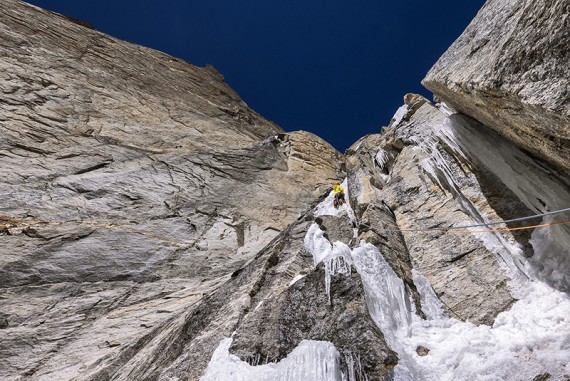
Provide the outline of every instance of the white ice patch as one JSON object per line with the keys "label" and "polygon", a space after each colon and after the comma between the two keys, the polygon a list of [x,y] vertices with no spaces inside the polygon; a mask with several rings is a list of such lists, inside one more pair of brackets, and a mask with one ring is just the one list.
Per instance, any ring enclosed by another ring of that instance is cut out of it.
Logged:
{"label": "white ice patch", "polygon": [[289,287],[293,285],[299,280],[305,277],[305,275],[297,274],[299,275],[297,275],[292,279],[288,285]]}
{"label": "white ice patch", "polygon": [[328,239],[324,237],[324,233],[319,227],[317,223],[313,223],[308,230],[305,236],[304,241],[304,247],[307,252],[312,254],[313,258],[313,262],[315,267],[326,258],[331,256],[332,250],[332,246]]}
{"label": "white ice patch", "polygon": [[349,198],[349,193],[347,183],[346,178],[341,184],[344,190],[346,204],[337,208],[334,208],[334,194],[332,190],[327,197],[322,202],[318,204],[314,211],[314,216],[318,217],[324,215],[339,216],[344,213],[347,213],[352,223],[355,220],[354,213],[350,205]]}
{"label": "white ice patch", "polygon": [[395,369],[396,380],[423,380],[422,375],[417,368],[412,355],[405,350],[402,343],[411,335],[412,309],[403,281],[398,277],[376,247],[368,243],[361,242],[360,246],[353,250],[352,257],[356,268],[361,277],[365,291],[365,296],[369,312],[373,320],[383,333],[386,341],[391,348],[398,353],[399,357],[398,365]]}
{"label": "white ice patch", "polygon": [[286,358],[277,363],[271,363],[263,365],[252,366],[228,352],[232,342],[231,337],[221,341],[214,353],[204,375],[200,379],[200,381],[328,381],[341,381],[342,375],[339,364],[339,353],[331,342],[303,340]]}
{"label": "white ice patch", "polygon": [[[415,356],[418,368],[426,380],[442,381],[451,380],[531,380],[537,375],[548,371],[552,375],[552,379],[562,379],[570,360],[570,301],[567,296],[539,282],[530,282],[526,290],[526,296],[514,304],[511,309],[498,315],[492,327],[482,325],[478,326],[446,317],[431,315],[432,319],[424,321],[415,316],[412,326],[412,335],[401,339],[406,352],[413,357],[415,349],[421,345],[431,350],[426,357]],[[432,293],[428,305],[437,305],[438,301]]]}
{"label": "white ice patch", "polygon": [[442,304],[437,297],[431,285],[427,279],[414,269],[412,271],[413,281],[420,295],[421,307],[428,320],[444,319],[448,317],[448,315],[445,311]]}
{"label": "white ice patch", "polygon": [[[478,326],[449,317],[427,280],[414,270],[412,274],[421,299],[422,309],[429,320],[423,320],[416,314],[405,286],[385,260],[375,246],[362,242],[360,246],[350,252],[350,257],[363,282],[368,309],[372,318],[382,331],[390,347],[398,353],[399,362],[395,370],[395,379],[399,381],[422,380],[426,381],[532,379],[538,374],[549,372],[553,379],[562,379],[570,370],[570,301],[567,295],[552,289],[542,283],[529,281],[517,276],[515,297],[521,298],[509,310],[499,314],[492,327],[483,325]],[[333,255],[334,248],[315,224],[310,228],[305,240],[305,246],[313,256],[316,263],[334,258],[348,258],[346,250],[342,255]],[[507,259],[517,260],[521,254],[521,248],[517,243],[508,241],[501,236],[485,233],[474,233],[490,251]],[[430,350],[427,356],[419,356],[415,350],[421,345]],[[551,242],[538,235],[545,232],[539,232],[532,236],[541,242]],[[512,264],[507,268],[519,267]]]}
{"label": "white ice patch", "polygon": [[408,111],[408,106],[406,105],[402,105],[402,106],[398,108],[398,109],[394,115],[391,120],[390,126],[396,126],[401,123],[401,122],[406,115]]}
{"label": "white ice patch", "polygon": [[380,170],[384,169],[384,168],[387,163],[389,159],[389,156],[387,152],[383,149],[379,149],[375,157],[376,162],[380,169]]}
{"label": "white ice patch", "polygon": [[373,319],[386,335],[387,332],[394,334],[406,336],[410,334],[411,314],[411,310],[405,290],[403,281],[397,276],[393,270],[387,263],[376,247],[367,243],[361,242],[361,245],[352,251],[352,256],[356,269],[360,275],[365,289],[367,302],[369,311]]}
{"label": "white ice patch", "polygon": [[350,276],[351,272],[352,259],[351,256],[351,249],[345,244],[337,240],[332,247],[332,252],[330,256],[323,259],[325,266],[325,287],[329,302],[331,301],[330,296],[330,288],[331,276],[339,274],[346,276]]}
{"label": "white ice patch", "polygon": [[[399,363],[395,370],[396,380],[426,380],[430,381],[532,379],[537,375],[548,371],[554,379],[561,379],[570,366],[570,299],[563,293],[554,290],[539,282],[528,282],[518,292],[521,299],[514,304],[511,309],[498,315],[492,327],[483,325],[477,326],[448,317],[428,282],[418,273],[413,271],[414,281],[421,296],[422,308],[429,320],[423,320],[410,312],[409,299],[405,297],[405,286],[388,265],[374,246],[362,243],[353,253],[354,263],[363,280],[369,312],[385,336],[387,342],[399,355]],[[418,356],[416,348],[421,345],[431,350],[426,357]]]}
{"label": "white ice patch", "polygon": [[324,232],[319,228],[318,224],[313,223],[308,230],[304,240],[304,244],[305,250],[313,256],[313,261],[315,268],[319,263],[324,262],[325,272],[325,289],[330,302],[330,284],[331,276],[338,274],[349,276],[351,272],[351,266],[352,262],[351,255],[351,250],[347,245],[342,242],[338,241],[331,245],[328,239],[324,237]]}

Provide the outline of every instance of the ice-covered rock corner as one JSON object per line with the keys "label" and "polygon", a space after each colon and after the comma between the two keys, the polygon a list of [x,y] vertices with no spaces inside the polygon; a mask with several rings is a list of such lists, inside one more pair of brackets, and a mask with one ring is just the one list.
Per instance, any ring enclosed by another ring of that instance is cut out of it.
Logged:
{"label": "ice-covered rock corner", "polygon": [[[341,242],[329,242],[317,224],[313,223],[307,231],[304,241],[305,249],[312,254],[315,267],[323,261],[325,268],[326,291],[330,294],[330,280],[333,275],[348,276],[354,266],[361,278],[364,286],[369,313],[384,334],[388,344],[399,354],[399,362],[395,369],[395,380],[451,381],[456,380],[532,380],[536,375],[549,373],[552,380],[567,380],[570,373],[570,301],[566,295],[539,282],[530,280],[520,286],[516,294],[518,300],[511,309],[500,314],[492,326],[476,325],[448,317],[426,278],[413,269],[414,282],[421,296],[422,308],[428,319],[423,320],[417,314],[403,282],[384,259],[377,247],[363,241],[353,249]],[[215,352],[201,381],[255,380],[312,381],[357,381],[369,378],[354,365],[347,373],[341,370],[339,364],[340,355],[331,342],[305,340],[281,362],[252,366],[229,353],[231,337],[222,341]],[[348,212],[353,220],[354,214],[348,203],[344,211],[332,208],[332,194],[315,208],[315,215],[335,215]],[[417,351],[421,346],[430,350],[427,355],[420,356]]]}

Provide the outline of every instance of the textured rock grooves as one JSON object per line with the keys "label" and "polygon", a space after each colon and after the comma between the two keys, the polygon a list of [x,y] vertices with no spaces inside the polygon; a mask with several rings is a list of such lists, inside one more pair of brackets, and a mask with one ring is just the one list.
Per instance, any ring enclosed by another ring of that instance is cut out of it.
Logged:
{"label": "textured rock grooves", "polygon": [[[382,230],[417,227],[444,227],[472,220],[471,211],[465,204],[465,193],[471,193],[470,198],[479,204],[476,210],[490,210],[474,175],[461,161],[449,156],[446,162],[452,171],[446,179],[461,182],[460,188],[439,179],[424,165],[432,156],[431,149],[446,155],[445,149],[434,135],[446,117],[425,100],[417,97],[408,100],[409,111],[403,120],[392,126],[381,135],[369,135],[353,145],[348,152],[347,165],[350,182],[350,193],[357,207],[355,212],[360,216],[361,237],[377,245],[393,268],[409,287],[414,289],[411,272],[412,266],[429,279],[435,291],[452,315],[471,322],[491,324],[495,316],[514,302],[506,286],[507,279],[500,269],[495,256],[476,239],[471,236],[455,236],[447,234],[404,234]],[[376,158],[379,150],[387,162],[379,164]],[[433,140],[433,146],[422,146],[422,142]]]}
{"label": "textured rock grooves", "polygon": [[[0,210],[0,285],[2,292],[0,303],[0,378],[4,380],[27,379],[157,379],[167,365],[180,366],[174,361],[185,347],[210,328],[214,333],[208,346],[199,347],[202,356],[190,373],[197,380],[220,338],[229,335],[236,322],[222,324],[194,321],[193,314],[240,268],[290,224],[339,177],[340,155],[327,143],[307,132],[286,133],[248,108],[213,67],[197,67],[159,52],[127,43],[72,23],[66,18],[14,0],[0,3],[0,106],[0,194],[3,200]],[[240,309],[230,304],[221,308],[239,316]]]}
{"label": "textured rock grooves", "polygon": [[489,0],[465,31],[432,68],[422,83],[450,106],[480,121],[535,155],[560,167],[563,174],[570,170],[570,106],[569,98],[570,44],[570,6],[566,0],[543,1]]}
{"label": "textured rock grooves", "polygon": [[[0,243],[0,379],[10,381],[61,380],[198,380],[204,374],[215,350],[224,338],[232,337],[231,353],[254,365],[283,360],[305,340],[330,341],[339,353],[339,365],[346,375],[356,361],[369,380],[391,380],[421,356],[430,362],[440,348],[414,345],[411,362],[394,332],[379,327],[377,311],[416,314],[421,324],[433,311],[420,293],[431,286],[446,313],[457,321],[492,326],[501,312],[517,308],[516,287],[534,278],[562,292],[570,291],[570,228],[565,224],[542,230],[457,234],[438,232],[417,235],[397,230],[409,228],[447,228],[509,219],[570,207],[567,80],[568,5],[558,0],[550,4],[489,0],[474,22],[429,73],[424,83],[451,107],[471,115],[475,120],[409,93],[384,132],[365,136],[342,155],[320,138],[304,131],[286,133],[248,108],[213,67],[199,68],[165,54],[112,38],[62,17],[15,0],[0,3]],[[329,298],[325,279],[330,263],[315,265],[304,244],[309,231],[319,226],[326,244],[336,244],[364,262],[356,253],[366,241],[370,262],[381,263],[383,272],[332,272]],[[321,213],[332,182],[346,177],[351,210]],[[372,274],[398,279],[383,288],[402,297],[370,311]],[[532,42],[521,51],[519,40]],[[503,136],[541,159],[535,159]],[[543,223],[561,221],[549,216]]]}

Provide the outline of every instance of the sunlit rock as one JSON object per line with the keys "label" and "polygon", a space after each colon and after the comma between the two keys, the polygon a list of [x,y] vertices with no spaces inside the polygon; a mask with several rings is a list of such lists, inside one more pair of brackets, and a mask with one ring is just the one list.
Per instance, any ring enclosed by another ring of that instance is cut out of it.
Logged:
{"label": "sunlit rock", "polygon": [[463,33],[431,69],[422,83],[439,98],[456,110],[464,113],[495,130],[529,152],[561,168],[561,172],[567,174],[570,169],[570,104],[568,90],[570,86],[570,52],[570,29],[568,23],[569,4],[566,0],[544,1],[489,0]]}

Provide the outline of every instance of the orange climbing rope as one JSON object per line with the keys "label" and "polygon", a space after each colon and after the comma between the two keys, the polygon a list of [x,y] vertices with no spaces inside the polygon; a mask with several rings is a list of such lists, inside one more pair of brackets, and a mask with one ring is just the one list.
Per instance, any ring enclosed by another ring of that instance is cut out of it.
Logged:
{"label": "orange climbing rope", "polygon": [[[388,224],[384,225],[393,226],[397,229],[375,228],[373,229],[386,232],[396,232],[409,233],[413,232],[418,233],[448,233],[461,234],[484,233],[495,233],[499,232],[523,230],[559,225],[570,224],[570,220],[539,224],[529,226],[494,229],[474,230],[470,230],[473,228],[507,223],[524,221],[525,220],[534,219],[545,216],[570,212],[570,208],[560,209],[561,210],[550,211],[530,216],[521,217],[507,220],[482,223],[472,225],[442,228],[424,228],[426,229],[400,228],[396,225]],[[369,224],[361,224],[361,226],[372,228]]]}
{"label": "orange climbing rope", "polygon": [[[425,233],[445,233],[460,234],[483,233],[498,233],[508,231],[526,230],[531,229],[550,226],[561,225],[566,224],[570,224],[570,220],[562,221],[550,223],[533,225],[529,226],[506,228],[497,229],[475,230],[471,230],[467,229],[463,230],[437,229],[400,229],[401,232],[406,233],[416,232]],[[378,229],[381,230],[393,231],[395,230],[383,229]]]}

